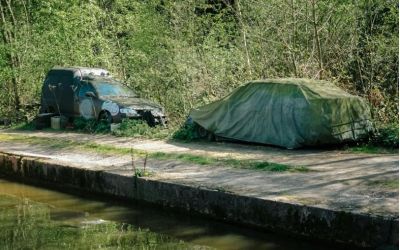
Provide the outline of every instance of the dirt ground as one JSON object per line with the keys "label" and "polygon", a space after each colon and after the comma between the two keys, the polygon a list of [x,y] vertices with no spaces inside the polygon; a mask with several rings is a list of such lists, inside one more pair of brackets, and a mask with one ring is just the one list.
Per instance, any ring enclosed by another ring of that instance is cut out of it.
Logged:
{"label": "dirt ground", "polygon": [[[303,173],[293,172],[274,172],[223,167],[195,165],[172,160],[165,161],[149,160],[147,167],[153,173],[149,178],[162,180],[170,182],[234,193],[260,198],[346,211],[398,217],[399,203],[398,181],[399,175],[399,154],[369,154],[353,153],[337,150],[289,150],[265,146],[258,146],[233,143],[209,143],[205,142],[187,143],[151,140],[140,140],[114,137],[109,135],[95,135],[60,132],[6,132],[1,133],[15,133],[30,136],[65,139],[86,142],[91,142],[119,147],[139,149],[151,152],[161,152],[186,153],[218,157],[222,158],[227,157],[238,159],[261,160],[277,163],[305,166],[312,171]],[[131,158],[127,156],[112,156],[71,150],[49,149],[39,145],[34,146],[18,142],[0,141],[0,151],[14,153],[44,157],[63,162],[79,167],[104,170],[126,175],[133,175]],[[140,159],[135,165],[142,166]]]}

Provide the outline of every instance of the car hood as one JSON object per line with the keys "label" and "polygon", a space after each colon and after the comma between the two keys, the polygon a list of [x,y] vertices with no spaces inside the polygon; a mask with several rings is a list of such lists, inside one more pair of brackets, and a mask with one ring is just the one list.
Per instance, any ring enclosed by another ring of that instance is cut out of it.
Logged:
{"label": "car hood", "polygon": [[126,108],[128,107],[132,108],[136,110],[162,110],[161,106],[147,99],[136,97],[113,97],[109,98],[104,98],[104,100],[106,100],[111,101],[117,103],[122,109],[122,107]]}

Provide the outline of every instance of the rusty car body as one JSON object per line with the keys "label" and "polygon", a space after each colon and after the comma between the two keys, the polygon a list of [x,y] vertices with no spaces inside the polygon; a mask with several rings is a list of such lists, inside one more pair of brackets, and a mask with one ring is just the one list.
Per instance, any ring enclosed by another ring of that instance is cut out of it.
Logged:
{"label": "rusty car body", "polygon": [[139,97],[136,93],[121,82],[112,77],[107,70],[98,68],[72,67],[55,67],[49,71],[44,81],[42,89],[40,114],[57,114],[72,119],[78,117],[82,117],[86,119],[93,119],[104,120],[110,123],[119,123],[123,118],[138,119],[144,119],[151,127],[160,124],[166,125],[167,118],[163,107],[149,100]]}

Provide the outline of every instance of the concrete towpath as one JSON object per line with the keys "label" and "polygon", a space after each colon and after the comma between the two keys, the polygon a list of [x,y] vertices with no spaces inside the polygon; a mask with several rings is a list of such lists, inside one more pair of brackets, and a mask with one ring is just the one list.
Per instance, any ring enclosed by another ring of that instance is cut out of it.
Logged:
{"label": "concrete towpath", "polygon": [[[337,150],[288,150],[265,146],[257,146],[232,143],[209,143],[205,142],[187,143],[172,142],[155,140],[140,140],[129,138],[121,138],[108,135],[94,135],[66,132],[31,132],[1,131],[10,135],[19,135],[94,143],[119,147],[139,149],[150,152],[181,153],[186,153],[224,158],[228,157],[237,159],[260,160],[277,163],[306,166],[310,171],[305,173],[297,172],[274,172],[190,164],[172,160],[162,161],[149,159],[147,166],[153,174],[150,179],[166,181],[174,183],[207,188],[251,197],[299,204],[348,212],[386,216],[398,218],[399,202],[398,182],[399,174],[399,154],[371,154],[353,153]],[[0,151],[25,155],[42,157],[84,168],[99,169],[120,173],[124,175],[132,175],[132,165],[130,156],[115,156],[69,150],[50,149],[42,145],[31,145],[18,142],[0,141]]]}
{"label": "concrete towpath", "polygon": [[[78,192],[93,192],[149,202],[164,206],[177,208],[206,215],[213,218],[295,235],[358,246],[391,249],[398,248],[399,174],[399,154],[358,154],[337,150],[287,150],[270,147],[227,143],[182,143],[163,141],[120,138],[104,135],[92,135],[72,133],[0,131],[0,174],[14,178],[19,178],[50,185],[54,187],[78,189]],[[131,155],[92,151],[84,147],[75,147],[88,142],[121,148],[133,148],[149,152],[184,153],[230,159],[241,159],[279,163],[307,167],[307,172],[278,172],[228,167],[219,165],[200,165],[179,161],[179,159],[159,160],[153,158],[147,159],[147,171],[152,173],[148,176],[140,177],[135,176],[132,161],[138,170],[143,167],[143,158],[139,153],[133,161]],[[51,139],[73,141],[74,147],[52,147]]]}
{"label": "concrete towpath", "polygon": [[87,134],[70,132],[42,131],[28,131],[0,130],[0,133],[39,137],[44,138],[61,139],[82,142],[90,142],[122,148],[131,148],[151,152],[178,153],[185,153],[222,158],[230,158],[246,160],[259,160],[291,165],[306,166],[324,166],[333,165],[335,166],[339,164],[344,166],[353,164],[359,160],[366,160],[377,165],[382,161],[383,163],[390,159],[398,162],[399,154],[377,154],[353,153],[344,150],[326,149],[309,149],[289,150],[263,145],[251,145],[238,143],[222,142],[179,142],[171,140],[158,140],[118,137],[109,135],[95,134]]}

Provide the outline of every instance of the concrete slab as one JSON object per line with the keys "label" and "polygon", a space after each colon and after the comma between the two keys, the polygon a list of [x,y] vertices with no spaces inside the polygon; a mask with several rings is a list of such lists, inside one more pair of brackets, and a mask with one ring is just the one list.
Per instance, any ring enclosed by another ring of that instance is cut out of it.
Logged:
{"label": "concrete slab", "polygon": [[[398,185],[384,185],[389,182],[397,182],[399,177],[399,160],[398,155],[385,155],[353,154],[335,150],[331,151],[301,150],[292,151],[269,147],[242,145],[229,143],[217,144],[172,143],[161,141],[136,141],[124,138],[115,138],[110,136],[86,135],[71,133],[60,133],[36,132],[23,135],[64,139],[103,144],[146,150],[150,152],[187,152],[198,154],[245,159],[266,160],[272,162],[307,166],[312,172],[300,173],[287,172],[279,173],[273,172],[230,168],[218,166],[204,166],[184,163],[177,161],[161,161],[149,159],[147,165],[148,170],[153,174],[145,180],[188,186],[197,189],[214,190],[229,194],[269,201],[321,209],[328,211],[345,212],[362,216],[384,218],[398,223],[399,199]],[[1,141],[0,146],[0,151],[6,153],[43,158],[55,164],[61,164],[81,169],[106,172],[120,176],[133,177],[132,161],[130,156],[114,156],[68,150],[50,149],[41,145],[31,145],[19,142],[13,142]],[[135,159],[135,166],[139,168],[143,167],[143,159]]]}
{"label": "concrete slab", "polygon": [[[177,161],[161,161],[149,160],[147,165],[154,174],[151,178],[155,179],[172,181],[176,183],[205,187],[259,198],[291,202],[325,208],[342,210],[359,213],[366,213],[382,215],[398,216],[399,206],[399,197],[398,186],[392,187],[384,184],[396,182],[399,177],[399,155],[357,154],[336,150],[288,150],[265,146],[255,146],[231,143],[182,143],[151,140],[137,140],[130,138],[120,138],[107,135],[94,135],[64,132],[60,133],[48,132],[8,132],[12,134],[22,134],[28,136],[65,139],[84,142],[90,142],[118,147],[139,149],[151,152],[171,152],[175,153],[186,152],[191,154],[210,155],[222,158],[227,157],[240,159],[263,160],[277,163],[306,166],[313,171],[305,173],[281,173],[210,166],[191,165]],[[26,145],[19,143],[0,142],[0,149],[4,152],[21,153],[27,155],[37,155],[80,166],[100,166],[106,168],[127,170],[132,168],[131,156],[117,157],[100,155],[86,152],[67,152],[63,150],[50,150],[46,147]]]}

